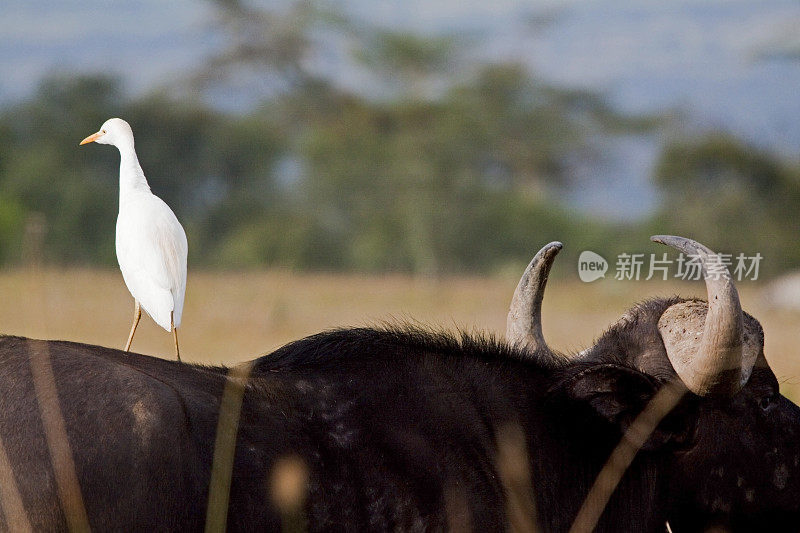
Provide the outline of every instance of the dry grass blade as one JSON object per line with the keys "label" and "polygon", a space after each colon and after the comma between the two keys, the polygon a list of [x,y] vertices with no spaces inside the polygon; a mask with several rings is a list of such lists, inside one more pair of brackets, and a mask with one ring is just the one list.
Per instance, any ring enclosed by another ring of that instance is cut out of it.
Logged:
{"label": "dry grass blade", "polygon": [[498,450],[497,465],[500,477],[506,493],[506,508],[510,530],[517,533],[540,533],[533,491],[531,484],[531,475],[526,437],[522,427],[517,423],[508,423],[498,430],[497,443]]}
{"label": "dry grass blade", "polygon": [[252,366],[249,362],[231,368],[227,377],[220,403],[219,413],[210,480],[205,532],[224,532],[226,529],[231,480],[242,401]]}
{"label": "dry grass blade", "polygon": [[24,533],[32,531],[32,527],[28,519],[27,513],[24,506],[2,438],[0,436],[0,508],[6,521],[5,525],[9,531]]}
{"label": "dry grass blade", "polygon": [[79,532],[90,531],[88,516],[84,504],[63,416],[60,405],[47,342],[28,340],[28,350],[35,391],[41,415],[46,441],[54,471],[59,498],[67,521],[70,532]]}
{"label": "dry grass blade", "polygon": [[309,472],[305,461],[297,455],[288,455],[276,459],[270,479],[270,492],[273,504],[280,511],[282,522],[282,532],[287,533],[301,533],[307,531],[307,524],[304,509],[307,496]]}
{"label": "dry grass blade", "polygon": [[653,397],[642,412],[636,418],[624,435],[601,470],[581,507],[569,533],[589,533],[594,530],[610,498],[635,456],[662,420],[678,403],[687,391],[682,383],[673,381],[663,386]]}

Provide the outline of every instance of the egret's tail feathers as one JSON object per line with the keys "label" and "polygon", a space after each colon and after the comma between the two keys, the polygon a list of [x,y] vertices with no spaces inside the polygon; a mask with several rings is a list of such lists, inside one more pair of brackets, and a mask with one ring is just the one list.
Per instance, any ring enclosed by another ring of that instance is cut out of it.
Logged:
{"label": "egret's tail feathers", "polygon": [[[142,307],[153,320],[162,328],[169,332],[172,330],[172,323],[173,301],[170,293],[165,291],[165,295],[150,299],[153,301],[148,302],[140,301]],[[179,320],[175,320],[176,328],[179,324]]]}
{"label": "egret's tail feathers", "polygon": [[184,294],[182,289],[178,294],[173,295],[174,300],[173,317],[173,321],[175,328],[180,327],[181,323],[182,314],[184,303]]}

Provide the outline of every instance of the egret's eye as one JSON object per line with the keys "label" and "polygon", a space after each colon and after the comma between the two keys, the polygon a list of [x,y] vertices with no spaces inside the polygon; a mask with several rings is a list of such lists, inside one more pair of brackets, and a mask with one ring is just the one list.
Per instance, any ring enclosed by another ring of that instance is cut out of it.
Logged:
{"label": "egret's eye", "polygon": [[101,133],[105,134],[107,133],[106,130],[102,129],[104,130],[101,130]]}

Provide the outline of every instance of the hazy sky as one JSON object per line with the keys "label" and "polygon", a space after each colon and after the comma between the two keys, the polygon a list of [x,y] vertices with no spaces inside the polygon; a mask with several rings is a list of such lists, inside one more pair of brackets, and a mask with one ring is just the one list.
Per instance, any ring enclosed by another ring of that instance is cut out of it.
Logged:
{"label": "hazy sky", "polygon": [[211,10],[208,3],[201,0],[103,0],[90,2],[75,0],[1,0],[0,10],[0,98],[16,97],[31,89],[43,75],[49,72],[104,71],[123,74],[136,89],[142,89],[191,66],[207,51]]}
{"label": "hazy sky", "polygon": [[[562,84],[603,90],[623,108],[638,111],[681,105],[690,107],[709,123],[719,123],[785,150],[800,150],[800,125],[800,99],[793,96],[800,84],[800,60],[763,59],[763,54],[794,46],[800,49],[800,2],[794,0],[574,0],[570,1],[486,0],[338,0],[335,4],[370,22],[425,31],[478,32],[485,36],[482,48],[488,56],[522,60],[551,80]],[[109,71],[124,74],[134,90],[141,90],[186,72],[214,47],[211,3],[201,0],[105,0],[90,2],[75,0],[2,0],[0,16],[0,100],[25,95],[45,73],[56,71]]]}

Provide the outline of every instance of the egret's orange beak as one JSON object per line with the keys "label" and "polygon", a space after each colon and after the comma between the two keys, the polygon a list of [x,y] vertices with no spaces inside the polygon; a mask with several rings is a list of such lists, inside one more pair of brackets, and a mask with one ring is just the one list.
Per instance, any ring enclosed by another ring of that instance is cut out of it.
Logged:
{"label": "egret's orange beak", "polygon": [[96,133],[91,135],[87,137],[80,142],[80,146],[95,141],[105,133],[101,132],[98,132]]}

